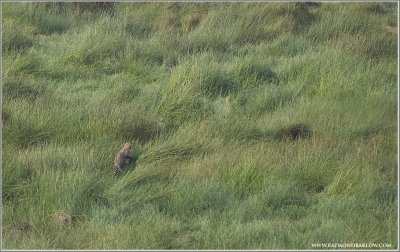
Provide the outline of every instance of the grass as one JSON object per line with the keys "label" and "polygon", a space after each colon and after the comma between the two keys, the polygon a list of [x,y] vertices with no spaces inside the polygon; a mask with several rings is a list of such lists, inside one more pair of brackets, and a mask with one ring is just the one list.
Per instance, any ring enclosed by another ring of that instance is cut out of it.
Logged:
{"label": "grass", "polygon": [[[2,249],[313,249],[312,243],[385,243],[398,250],[397,87],[397,5],[392,3],[117,3],[106,5],[91,3],[10,3],[2,3],[2,201]],[[113,177],[113,158],[119,147],[127,141],[134,141],[133,161],[121,177]]]}

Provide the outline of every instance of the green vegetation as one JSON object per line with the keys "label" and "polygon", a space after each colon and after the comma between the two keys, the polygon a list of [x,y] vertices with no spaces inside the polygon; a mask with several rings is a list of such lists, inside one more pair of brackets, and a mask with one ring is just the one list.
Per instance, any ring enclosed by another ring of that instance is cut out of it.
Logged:
{"label": "green vegetation", "polygon": [[[2,127],[2,249],[312,249],[312,243],[387,243],[397,249],[397,171],[397,3],[119,3],[104,5],[93,3],[10,3],[2,3]],[[120,177],[113,177],[113,157],[122,144],[131,140],[136,142],[133,151],[135,160]]]}

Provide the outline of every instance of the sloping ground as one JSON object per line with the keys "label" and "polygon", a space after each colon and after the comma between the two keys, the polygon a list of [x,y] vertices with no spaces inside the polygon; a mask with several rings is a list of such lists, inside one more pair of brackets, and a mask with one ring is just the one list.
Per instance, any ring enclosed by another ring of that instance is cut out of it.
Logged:
{"label": "sloping ground", "polygon": [[[397,30],[397,5],[393,3],[120,3],[105,5],[90,3],[2,3],[2,61],[2,149],[3,249],[310,249],[313,243],[378,243],[397,246]],[[135,142],[133,153],[135,160],[121,177],[113,177],[113,156],[123,143],[131,140]]]}

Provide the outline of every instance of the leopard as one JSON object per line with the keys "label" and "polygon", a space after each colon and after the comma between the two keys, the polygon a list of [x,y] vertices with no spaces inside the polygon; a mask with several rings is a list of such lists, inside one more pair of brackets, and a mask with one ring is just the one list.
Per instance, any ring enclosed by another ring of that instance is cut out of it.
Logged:
{"label": "leopard", "polygon": [[114,165],[114,175],[117,176],[121,174],[123,172],[126,161],[132,162],[133,158],[130,154],[133,144],[129,142],[128,142],[123,145],[123,146],[117,153],[115,156]]}

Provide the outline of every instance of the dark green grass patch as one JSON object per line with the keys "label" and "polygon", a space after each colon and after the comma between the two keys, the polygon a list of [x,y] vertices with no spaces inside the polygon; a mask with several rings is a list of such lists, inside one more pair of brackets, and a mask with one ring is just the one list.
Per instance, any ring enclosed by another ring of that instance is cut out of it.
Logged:
{"label": "dark green grass patch", "polygon": [[[3,249],[240,249],[312,249],[312,243],[387,243],[397,248],[397,105],[397,5],[393,3],[107,3],[9,3],[2,4],[3,44],[2,99]],[[133,142],[132,159],[118,177],[113,175],[115,154],[128,140]]]}
{"label": "dark green grass patch", "polygon": [[25,79],[21,77],[19,78],[18,77],[7,81],[6,80],[3,86],[3,94],[5,99],[25,99],[33,101],[34,100],[43,94],[43,91],[34,86],[32,82],[30,82]]}
{"label": "dark green grass patch", "polygon": [[2,47],[3,51],[21,51],[25,50],[29,48],[33,45],[34,40],[29,36],[25,34],[24,33],[23,31],[15,27],[19,27],[18,23],[12,22],[6,22],[2,24]]}

